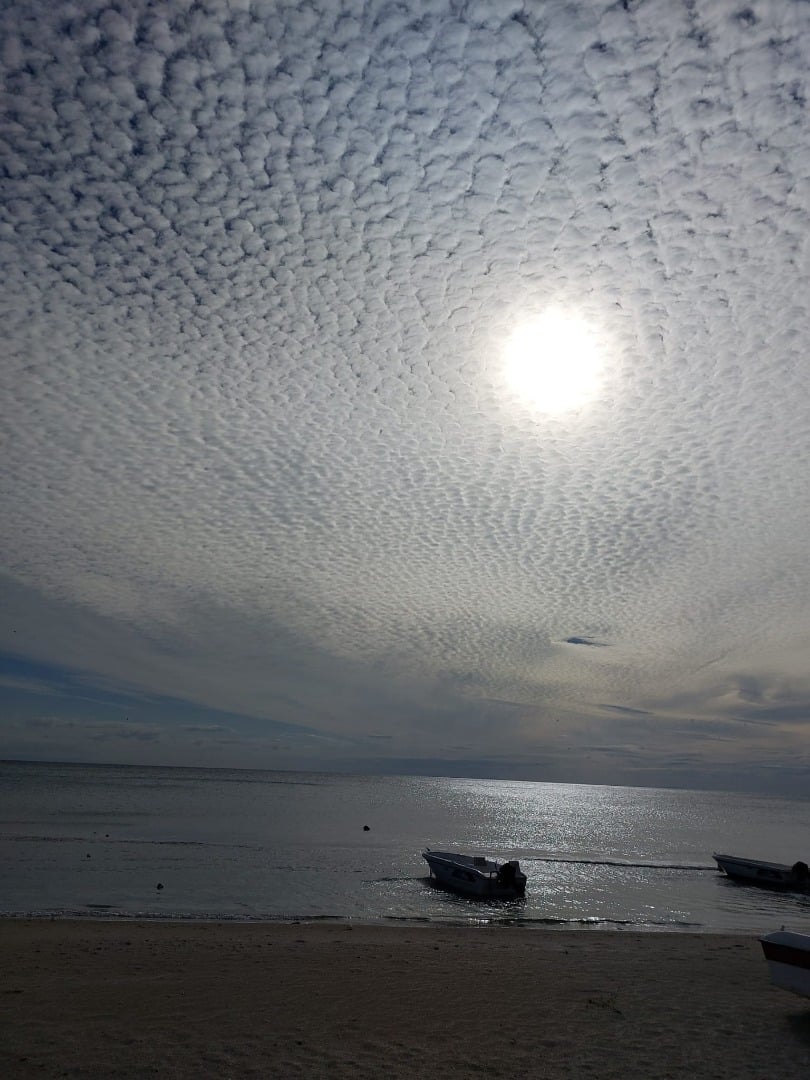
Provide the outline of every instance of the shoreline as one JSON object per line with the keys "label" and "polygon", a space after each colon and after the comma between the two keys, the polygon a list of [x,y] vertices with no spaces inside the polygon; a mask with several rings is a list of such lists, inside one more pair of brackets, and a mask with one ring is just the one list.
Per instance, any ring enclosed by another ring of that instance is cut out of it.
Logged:
{"label": "shoreline", "polygon": [[718,929],[691,923],[640,923],[608,919],[502,918],[472,917],[468,920],[438,919],[392,915],[373,918],[333,915],[248,916],[242,915],[188,915],[132,913],[91,911],[87,913],[67,911],[63,912],[0,912],[0,922],[57,922],[84,925],[132,924],[196,926],[207,925],[265,927],[297,925],[367,927],[482,930],[493,929],[521,932],[594,932],[624,934],[663,934],[730,937],[757,939],[775,929]]}
{"label": "shoreline", "polygon": [[16,1078],[68,1075],[99,1077],[345,1076],[402,1078],[426,1075],[567,1078],[587,1076],[602,1080],[711,1077],[720,1080],[805,1080],[810,1073],[810,1002],[772,986],[756,935],[655,931],[584,932],[590,928],[486,926],[388,925],[317,920],[261,923],[49,918],[0,918],[1,993],[0,1072]]}
{"label": "shoreline", "polygon": [[[730,937],[758,940],[779,927],[761,930],[717,930],[710,927],[702,929],[689,922],[684,926],[656,923],[620,923],[604,920],[588,922],[541,919],[521,921],[500,919],[465,921],[409,919],[398,916],[376,919],[356,919],[350,916],[328,915],[293,916],[289,918],[200,916],[196,917],[164,915],[39,915],[28,913],[0,915],[0,923],[39,922],[75,923],[79,926],[134,926],[209,927],[331,927],[355,929],[426,930],[511,931],[515,933],[535,934],[548,933],[640,935],[645,937],[656,934],[665,936]],[[784,925],[783,930],[794,929]]]}

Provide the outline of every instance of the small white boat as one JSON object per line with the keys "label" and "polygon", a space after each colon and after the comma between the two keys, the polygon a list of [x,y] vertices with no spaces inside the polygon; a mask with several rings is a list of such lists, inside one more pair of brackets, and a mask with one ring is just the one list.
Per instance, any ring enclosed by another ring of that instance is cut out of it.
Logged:
{"label": "small white boat", "polygon": [[500,863],[482,856],[434,851],[428,848],[422,853],[429,866],[431,880],[443,887],[465,895],[488,899],[514,899],[524,895],[527,879],[516,859]]}
{"label": "small white boat", "polygon": [[765,957],[768,963],[772,984],[810,998],[810,935],[782,930],[770,934],[760,939]]}
{"label": "small white boat", "polygon": [[773,889],[801,892],[810,892],[810,872],[806,863],[799,861],[791,865],[754,860],[719,854],[714,854],[714,858],[720,868],[727,876],[741,882]]}

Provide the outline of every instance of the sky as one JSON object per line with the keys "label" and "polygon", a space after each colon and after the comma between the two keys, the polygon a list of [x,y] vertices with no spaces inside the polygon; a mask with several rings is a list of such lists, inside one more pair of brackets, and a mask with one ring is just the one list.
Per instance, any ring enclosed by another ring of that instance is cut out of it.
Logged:
{"label": "sky", "polygon": [[412,773],[801,793],[810,792],[810,112],[810,4],[784,2],[357,0],[27,1],[0,12],[4,87],[0,237],[3,465],[1,518],[0,758]]}

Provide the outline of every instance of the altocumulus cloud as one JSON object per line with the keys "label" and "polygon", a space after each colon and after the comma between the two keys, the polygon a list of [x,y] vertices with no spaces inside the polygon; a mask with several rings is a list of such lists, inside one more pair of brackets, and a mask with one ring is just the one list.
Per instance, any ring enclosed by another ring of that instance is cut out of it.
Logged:
{"label": "altocumulus cloud", "polygon": [[[378,759],[384,734],[387,762],[478,760],[546,775],[624,780],[648,776],[727,776],[748,763],[809,769],[808,569],[810,125],[807,111],[810,15],[808,4],[615,2],[296,2],[30,3],[4,6],[2,63],[8,92],[2,150],[3,388],[6,468],[0,526],[7,570],[6,651],[137,691],[324,733],[323,761]],[[543,416],[503,386],[500,351],[515,324],[553,307],[588,320],[606,355],[600,394],[586,409]]]}

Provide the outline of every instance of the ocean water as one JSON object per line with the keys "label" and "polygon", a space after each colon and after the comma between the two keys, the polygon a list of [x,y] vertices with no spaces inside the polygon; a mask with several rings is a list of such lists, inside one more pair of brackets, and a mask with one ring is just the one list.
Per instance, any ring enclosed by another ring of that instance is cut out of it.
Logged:
{"label": "ocean water", "polygon": [[[810,896],[774,893],[733,883],[719,873],[711,856],[716,851],[789,863],[810,857],[810,802],[729,793],[423,777],[377,777],[253,771],[45,764],[0,762],[0,916],[244,920],[324,919],[673,930],[757,933],[785,927],[810,932]],[[522,901],[490,903],[457,897],[430,885],[421,851],[425,846],[519,859],[528,877],[527,895]]]}

